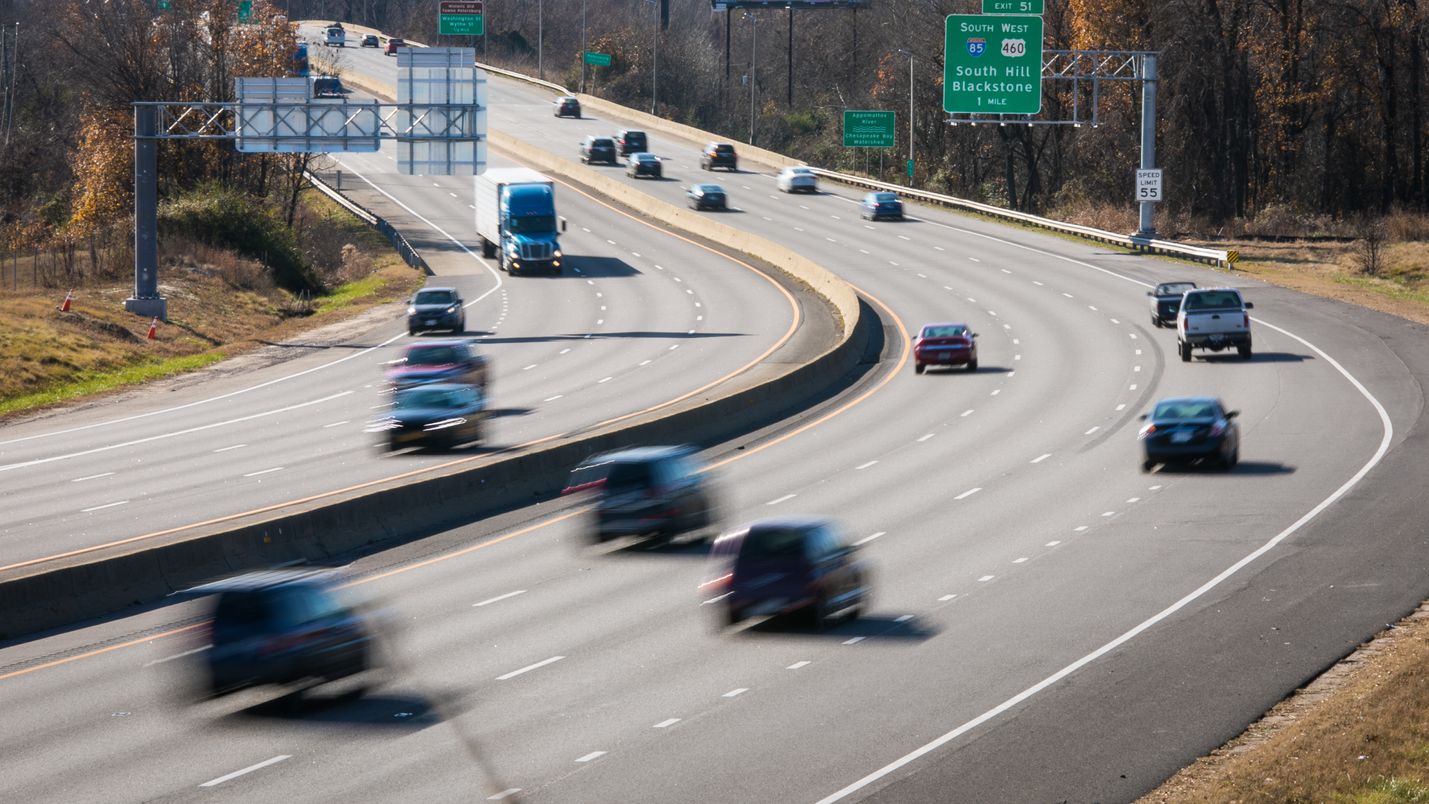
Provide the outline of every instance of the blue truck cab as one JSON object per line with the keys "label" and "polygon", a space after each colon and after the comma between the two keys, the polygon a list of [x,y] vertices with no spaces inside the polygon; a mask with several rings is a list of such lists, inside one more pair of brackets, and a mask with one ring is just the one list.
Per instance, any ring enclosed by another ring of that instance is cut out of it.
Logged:
{"label": "blue truck cab", "polygon": [[556,214],[553,182],[545,176],[526,168],[491,169],[476,177],[476,228],[482,240],[483,256],[497,259],[500,269],[512,274],[543,273],[561,274],[562,255],[557,234],[564,223]]}

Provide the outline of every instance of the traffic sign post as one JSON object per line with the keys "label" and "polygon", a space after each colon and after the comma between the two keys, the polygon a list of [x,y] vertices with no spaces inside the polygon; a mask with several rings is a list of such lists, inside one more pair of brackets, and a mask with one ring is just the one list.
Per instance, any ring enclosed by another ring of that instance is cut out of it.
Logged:
{"label": "traffic sign post", "polygon": [[484,35],[484,0],[439,0],[439,35],[480,36]]}
{"label": "traffic sign post", "polygon": [[1158,169],[1137,169],[1136,174],[1136,195],[1135,200],[1139,202],[1158,202],[1162,200],[1162,171]]}
{"label": "traffic sign post", "polygon": [[1045,10],[1044,0],[982,0],[982,13],[986,15],[994,14],[1043,15]]}
{"label": "traffic sign post", "polygon": [[1043,19],[1037,16],[993,15],[949,15],[946,19],[945,44],[944,111],[951,113],[1038,114],[1041,110],[1041,74]]}
{"label": "traffic sign post", "polygon": [[853,110],[844,110],[843,115],[843,146],[848,147],[860,147],[891,148],[896,146],[896,113],[891,111]]}

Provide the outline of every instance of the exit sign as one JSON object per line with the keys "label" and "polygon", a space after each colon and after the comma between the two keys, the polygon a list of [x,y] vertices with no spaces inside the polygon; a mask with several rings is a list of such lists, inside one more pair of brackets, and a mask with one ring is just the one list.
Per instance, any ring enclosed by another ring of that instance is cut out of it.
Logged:
{"label": "exit sign", "polygon": [[982,0],[982,14],[1044,15],[1045,0]]}

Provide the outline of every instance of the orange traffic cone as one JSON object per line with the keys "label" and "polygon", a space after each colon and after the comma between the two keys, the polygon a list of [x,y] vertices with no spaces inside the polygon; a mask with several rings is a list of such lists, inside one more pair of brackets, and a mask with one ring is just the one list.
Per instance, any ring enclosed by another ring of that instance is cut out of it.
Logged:
{"label": "orange traffic cone", "polygon": [[159,321],[157,317],[154,317],[151,322],[147,335],[147,339],[152,340],[156,340],[156,334]]}
{"label": "orange traffic cone", "polygon": [[59,309],[62,312],[69,312],[71,308],[73,290],[71,289],[66,295]]}

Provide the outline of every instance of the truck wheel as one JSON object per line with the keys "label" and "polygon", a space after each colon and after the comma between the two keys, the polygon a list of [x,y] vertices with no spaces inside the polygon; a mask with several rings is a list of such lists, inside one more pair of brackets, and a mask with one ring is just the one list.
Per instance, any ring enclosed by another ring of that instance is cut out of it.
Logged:
{"label": "truck wheel", "polygon": [[482,253],[484,258],[490,259],[496,256],[496,251],[495,244],[484,238],[482,238]]}
{"label": "truck wheel", "polygon": [[1190,344],[1185,342],[1179,343],[1181,361],[1186,362],[1190,362],[1192,349]]}
{"label": "truck wheel", "polygon": [[1240,357],[1247,360],[1252,358],[1252,348],[1251,344],[1247,343],[1238,347],[1238,353]]}
{"label": "truck wheel", "polygon": [[925,370],[925,365],[922,363],[915,363],[915,374],[923,374]]}

